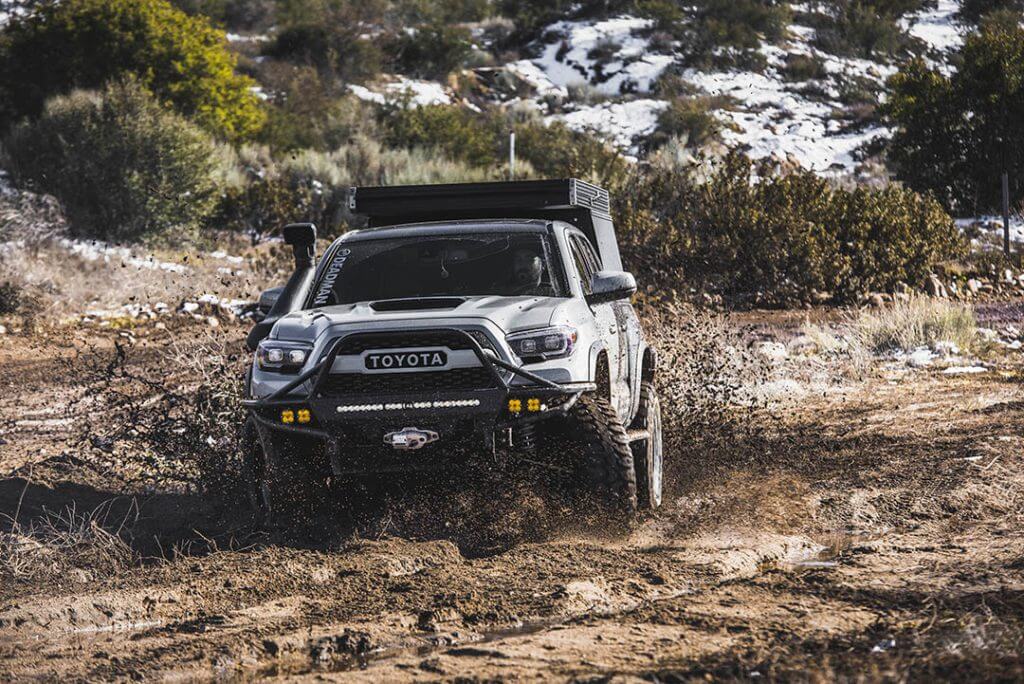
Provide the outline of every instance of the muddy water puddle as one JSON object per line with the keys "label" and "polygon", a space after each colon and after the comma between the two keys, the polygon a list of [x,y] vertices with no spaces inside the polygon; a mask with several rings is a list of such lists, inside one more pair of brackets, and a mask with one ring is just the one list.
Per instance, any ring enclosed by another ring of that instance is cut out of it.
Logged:
{"label": "muddy water puddle", "polygon": [[775,568],[796,572],[832,569],[839,566],[843,556],[855,546],[878,540],[882,537],[882,533],[862,530],[841,530],[822,535],[819,539],[820,546],[808,550],[802,553],[775,563],[764,569],[769,570]]}

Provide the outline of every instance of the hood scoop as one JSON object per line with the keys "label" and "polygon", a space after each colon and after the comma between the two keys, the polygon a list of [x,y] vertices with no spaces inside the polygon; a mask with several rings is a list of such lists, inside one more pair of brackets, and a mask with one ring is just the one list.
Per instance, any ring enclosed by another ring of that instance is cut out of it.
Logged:
{"label": "hood scoop", "polygon": [[370,307],[375,311],[382,312],[409,311],[447,309],[453,309],[465,303],[466,299],[451,297],[414,298],[383,300],[370,303]]}

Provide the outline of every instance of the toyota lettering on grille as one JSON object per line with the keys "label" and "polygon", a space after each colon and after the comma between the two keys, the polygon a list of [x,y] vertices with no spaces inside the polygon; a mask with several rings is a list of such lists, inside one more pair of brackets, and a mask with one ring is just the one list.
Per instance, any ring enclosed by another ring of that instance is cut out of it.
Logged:
{"label": "toyota lettering on grille", "polygon": [[446,352],[442,350],[416,350],[411,351],[372,352],[365,355],[364,360],[365,369],[373,371],[402,370],[425,368],[435,369],[448,367],[448,357]]}

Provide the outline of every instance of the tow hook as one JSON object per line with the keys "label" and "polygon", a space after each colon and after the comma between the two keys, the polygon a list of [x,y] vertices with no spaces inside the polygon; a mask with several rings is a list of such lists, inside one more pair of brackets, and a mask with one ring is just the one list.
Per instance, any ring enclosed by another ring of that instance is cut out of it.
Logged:
{"label": "tow hook", "polygon": [[414,427],[407,427],[400,430],[387,433],[384,437],[384,443],[392,447],[397,450],[410,451],[417,450],[428,444],[438,440],[440,436],[435,431],[419,429]]}

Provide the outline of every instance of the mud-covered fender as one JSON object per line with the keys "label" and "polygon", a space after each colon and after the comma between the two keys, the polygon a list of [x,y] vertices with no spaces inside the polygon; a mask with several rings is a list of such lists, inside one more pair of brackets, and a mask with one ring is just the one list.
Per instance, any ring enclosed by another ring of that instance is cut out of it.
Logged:
{"label": "mud-covered fender", "polygon": [[634,419],[639,409],[641,383],[645,380],[653,380],[657,367],[657,351],[643,340],[639,344],[637,351],[636,363],[632,364],[631,375],[632,400],[631,404],[630,421]]}
{"label": "mud-covered fender", "polygon": [[[597,378],[597,365],[600,354],[605,350],[604,344],[600,341],[594,341],[591,345],[589,351],[589,380],[592,382],[596,382]],[[610,392],[611,388],[609,386],[604,388],[598,388],[599,391]]]}

